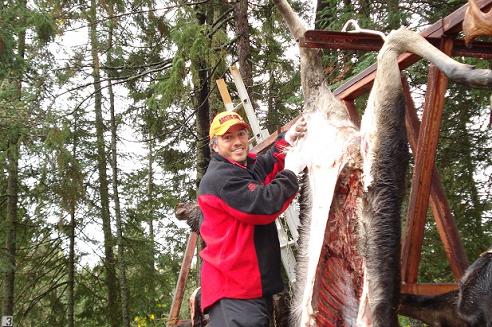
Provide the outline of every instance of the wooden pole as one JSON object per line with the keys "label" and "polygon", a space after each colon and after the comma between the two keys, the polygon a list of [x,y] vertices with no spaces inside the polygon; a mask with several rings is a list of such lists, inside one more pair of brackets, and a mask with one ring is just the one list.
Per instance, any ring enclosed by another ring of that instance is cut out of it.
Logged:
{"label": "wooden pole", "polygon": [[[419,132],[418,144],[415,156],[415,163],[414,172],[412,180],[412,187],[409,201],[405,239],[402,250],[402,282],[410,284],[416,283],[417,279],[422,247],[425,221],[429,200],[433,170],[443,110],[444,110],[444,96],[447,89],[448,81],[447,77],[435,66],[431,65],[429,72],[426,96],[422,122],[422,127]],[[453,39],[443,39],[442,51],[449,55],[452,50],[453,44]]]}
{"label": "wooden pole", "polygon": [[[438,232],[443,243],[444,249],[456,280],[460,279],[468,266],[468,259],[456,225],[455,220],[450,210],[447,198],[437,169],[434,164],[431,183],[430,196],[430,204],[437,228]],[[405,78],[401,78],[406,101],[406,124],[408,139],[413,152],[415,153],[418,141],[418,136],[420,128],[420,123],[418,119],[417,114],[410,92],[408,84]]]}
{"label": "wooden pole", "polygon": [[179,318],[179,313],[183,299],[184,295],[186,282],[190,269],[196,246],[197,240],[197,235],[194,231],[189,236],[185,252],[178,279],[168,319],[167,326],[168,327],[176,326]]}

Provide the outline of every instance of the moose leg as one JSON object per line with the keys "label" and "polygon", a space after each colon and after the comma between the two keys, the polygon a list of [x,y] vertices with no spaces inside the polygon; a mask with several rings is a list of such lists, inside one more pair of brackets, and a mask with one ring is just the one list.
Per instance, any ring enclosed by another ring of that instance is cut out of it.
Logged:
{"label": "moose leg", "polygon": [[400,29],[394,30],[388,34],[385,45],[394,49],[399,53],[408,52],[414,53],[428,60],[435,65],[450,79],[463,84],[476,87],[483,87],[488,88],[492,87],[492,70],[488,69],[477,69],[473,66],[457,62],[436,48],[426,40],[420,34],[401,27]]}
{"label": "moose leg", "polygon": [[406,316],[422,321],[429,325],[434,326],[463,327],[473,327],[492,326],[492,250],[489,250],[478,258],[466,271],[460,282],[459,290],[452,291],[447,293],[431,296],[407,294],[401,294],[399,313]]}
{"label": "moose leg", "polygon": [[404,114],[405,108],[400,73],[397,62],[398,52],[385,44],[378,55],[378,68],[375,81],[368,100],[368,106],[362,119],[361,128],[362,137],[361,150],[364,162],[363,166],[364,176],[363,184],[364,188],[362,217],[360,222],[361,242],[360,247],[364,258],[367,286],[369,303],[372,319],[372,326],[390,327],[398,326],[397,311],[400,286],[400,272],[401,204],[404,193],[404,182],[408,161],[408,146],[404,121]]}

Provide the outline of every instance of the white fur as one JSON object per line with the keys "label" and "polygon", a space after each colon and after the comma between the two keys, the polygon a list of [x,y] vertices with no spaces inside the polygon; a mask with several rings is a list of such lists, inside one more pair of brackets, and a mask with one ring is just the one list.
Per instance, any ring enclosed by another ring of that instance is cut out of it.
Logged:
{"label": "white fur", "polygon": [[367,191],[369,186],[373,181],[373,176],[370,174],[372,165],[375,159],[375,144],[378,142],[377,137],[378,133],[377,132],[376,116],[374,110],[374,103],[375,93],[371,92],[368,100],[367,107],[362,117],[361,122],[361,126],[360,130],[361,136],[361,143],[360,147],[361,151],[361,155],[363,160],[363,190]]}
{"label": "white fur", "polygon": [[301,326],[315,326],[314,313],[311,304],[316,271],[320,256],[329,212],[337,180],[340,172],[349,158],[347,155],[348,143],[356,142],[358,134],[353,125],[335,126],[344,122],[328,120],[325,113],[317,111],[304,114],[307,125],[307,135],[290,151],[301,151],[307,162],[309,181],[312,192],[311,222],[307,252],[309,258],[307,271],[306,282],[302,299],[302,308],[293,308],[302,311]]}

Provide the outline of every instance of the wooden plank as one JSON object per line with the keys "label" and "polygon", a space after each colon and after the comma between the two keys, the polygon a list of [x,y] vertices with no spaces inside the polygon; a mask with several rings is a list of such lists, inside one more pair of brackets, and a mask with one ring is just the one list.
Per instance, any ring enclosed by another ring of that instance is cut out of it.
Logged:
{"label": "wooden plank", "polygon": [[[456,280],[459,280],[464,274],[469,264],[462,240],[461,239],[453,216],[450,210],[444,190],[441,185],[441,179],[435,167],[432,176],[430,199],[430,204],[436,224],[436,228],[443,243],[444,250],[450,264],[451,269]],[[437,185],[441,186],[438,190]]]}
{"label": "wooden plank", "polygon": [[[372,86],[375,76],[376,64],[369,67],[365,70],[353,77],[334,91],[335,95],[342,99],[352,99],[368,91]],[[451,14],[433,24],[420,33],[424,37],[440,37],[449,32],[456,32],[456,29],[461,27],[462,20],[463,20],[465,11],[468,5],[466,4]],[[401,55],[398,60],[400,65],[400,69],[404,69],[419,60],[419,57],[413,54],[406,53]],[[482,10],[486,10],[492,7],[492,0],[477,0],[477,4]]]}
{"label": "wooden plank", "polygon": [[[454,218],[449,208],[449,204],[440,179],[439,173],[434,164],[431,183],[430,196],[430,203],[434,219],[435,219],[438,232],[443,243],[444,249],[449,263],[456,280],[459,280],[468,266],[468,261],[464,247],[458,232]],[[408,139],[413,153],[416,153],[420,123],[417,114],[410,92],[408,84],[405,78],[401,78],[406,102],[406,126]]]}
{"label": "wooden plank", "polygon": [[186,281],[188,277],[197,242],[197,235],[194,231],[189,235],[187,244],[176,287],[171,307],[167,324],[168,327],[175,326],[177,325],[179,317],[179,313],[183,299],[185,290]]}
{"label": "wooden plank", "polygon": [[223,102],[227,111],[231,111],[235,108],[234,107],[232,100],[228,91],[227,86],[224,80],[225,79],[219,79],[215,81],[217,85]]}
{"label": "wooden plank", "polygon": [[[379,51],[383,44],[383,40],[377,35],[362,33],[355,33],[318,30],[307,30],[303,38],[300,38],[299,43],[300,47],[311,48],[334,49],[341,50],[368,51]],[[474,41],[471,48],[467,48],[463,39],[456,39],[454,43],[453,54],[457,56],[473,57],[485,59],[492,59],[492,42]],[[439,47],[441,38],[431,37],[424,38],[435,47]]]}
{"label": "wooden plank", "polygon": [[[447,87],[448,78],[438,70],[437,66],[431,65],[429,72],[426,97],[422,121],[422,126],[419,133],[417,150],[415,156],[415,164],[410,197],[409,201],[405,239],[402,251],[402,280],[406,283],[411,284],[417,282],[418,270],[420,260],[423,237],[425,218],[429,202],[430,189],[437,145],[438,141],[442,114],[444,106],[444,97]],[[443,39],[443,43],[442,52],[449,54],[452,48],[453,39]]]}
{"label": "wooden plank", "polygon": [[[376,75],[377,64],[375,63],[364,70],[339,87],[334,91],[334,95],[343,100],[347,99],[353,99],[368,92],[371,88]],[[420,59],[421,58],[416,55],[408,53],[404,53],[398,57],[398,62],[400,70],[402,70],[406,68]]]}
{"label": "wooden plank", "polygon": [[320,30],[309,30],[305,32],[304,37],[299,39],[299,46],[309,48],[320,48],[345,50],[379,51],[384,42],[380,36],[366,33],[355,33]]}
{"label": "wooden plank", "polygon": [[252,148],[251,151],[255,153],[260,153],[270,147],[275,141],[278,136],[278,134],[282,132],[286,132],[297,120],[300,116],[298,116],[271,134],[262,141]]}
{"label": "wooden plank", "polygon": [[436,295],[446,293],[458,289],[458,285],[455,283],[427,283],[417,284],[415,283],[411,284],[407,284],[403,283],[401,286],[401,292],[403,293],[421,295]]}

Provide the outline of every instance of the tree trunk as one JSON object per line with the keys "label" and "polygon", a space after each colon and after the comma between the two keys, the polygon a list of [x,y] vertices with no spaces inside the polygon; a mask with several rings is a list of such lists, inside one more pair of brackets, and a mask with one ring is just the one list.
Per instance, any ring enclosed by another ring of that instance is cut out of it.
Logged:
{"label": "tree trunk", "polygon": [[68,327],[75,327],[74,305],[75,306],[74,292],[75,288],[75,201],[73,201],[70,210],[69,240],[69,247],[68,270],[68,288],[67,290],[68,294],[67,313]]}
{"label": "tree trunk", "polygon": [[[74,197],[70,204],[69,244],[68,271],[67,291],[68,293],[67,313],[68,327],[74,327],[75,325],[75,256],[75,238],[76,222],[75,218],[76,202],[77,204],[76,197]],[[75,161],[77,151],[77,135],[76,137],[78,121],[77,112],[75,112],[74,123],[74,135],[72,151],[72,155]]]}
{"label": "tree trunk", "polygon": [[156,281],[155,258],[156,257],[155,250],[155,233],[154,229],[153,218],[154,208],[152,204],[154,200],[154,190],[153,173],[154,151],[154,139],[149,135],[148,164],[147,194],[147,211],[149,230],[149,241],[150,245],[149,266],[150,284],[149,294],[148,294],[152,308],[154,308],[156,303]]}
{"label": "tree trunk", "polygon": [[107,287],[108,305],[108,319],[112,327],[121,326],[120,321],[120,316],[117,303],[118,295],[116,284],[116,278],[114,257],[113,250],[113,238],[111,228],[109,204],[109,196],[106,165],[106,158],[104,136],[104,124],[102,114],[102,97],[100,77],[100,64],[98,55],[97,24],[96,10],[97,6],[97,0],[91,0],[90,22],[90,36],[93,70],[92,74],[94,81],[94,85],[95,91],[94,95],[95,105],[97,155],[99,178],[102,223],[103,227],[105,259],[104,262],[106,272],[105,281]]}
{"label": "tree trunk", "polygon": [[[210,107],[208,98],[210,90],[209,83],[209,73],[206,58],[202,58],[201,60],[194,62],[194,66],[197,73],[194,82],[195,96],[196,118],[197,144],[196,156],[197,176],[196,182],[197,188],[208,166],[210,158],[209,138],[208,135],[210,124]],[[206,24],[207,17],[205,13],[198,11],[196,16],[199,24],[203,25]]]}
{"label": "tree trunk", "polygon": [[253,93],[253,84],[251,60],[250,34],[248,20],[248,0],[238,0],[235,5],[234,9],[235,15],[235,21],[236,33],[238,40],[238,59],[241,76],[245,85],[252,104],[255,104]]}
{"label": "tree trunk", "polygon": [[[115,99],[112,84],[112,75],[110,71],[108,74],[108,90],[110,102],[111,126],[111,155],[112,177],[113,198],[115,210],[117,241],[119,264],[119,281],[121,301],[121,310],[122,326],[130,327],[129,308],[128,297],[129,297],[126,274],[126,260],[124,254],[121,209],[118,188],[119,183],[118,178],[117,147],[117,126],[115,116]],[[108,49],[107,58],[108,66],[111,67],[112,65],[113,34],[115,21],[113,20],[109,23],[108,42]],[[114,15],[113,4],[107,5],[109,17],[113,17]]]}
{"label": "tree trunk", "polygon": [[[18,163],[20,154],[19,151],[19,126],[12,126],[7,141],[7,198],[7,205],[5,227],[6,232],[5,243],[5,250],[6,264],[3,283],[3,292],[2,315],[7,316],[13,316],[14,312],[15,294],[16,252],[16,236],[18,208]],[[25,48],[26,34],[24,29],[18,34],[18,56],[23,59],[25,55]],[[14,101],[14,105],[20,102],[22,91],[22,72],[19,72],[16,84],[16,98]],[[20,6],[26,8],[26,0],[20,0]]]}
{"label": "tree trunk", "polygon": [[16,262],[16,234],[17,214],[18,192],[18,162],[19,156],[18,135],[13,135],[9,137],[7,145],[7,169],[8,173],[7,184],[7,211],[5,225],[6,234],[5,249],[6,264],[3,285],[3,304],[2,311],[4,316],[12,316],[14,311],[14,292],[15,284]]}
{"label": "tree trunk", "polygon": [[[268,77],[267,82],[267,108],[268,108],[266,120],[266,127],[269,132],[272,133],[282,124],[280,120],[280,113],[277,106],[278,96],[277,96],[279,88],[275,74],[275,70],[273,64],[267,64],[266,71]],[[267,39],[274,39],[274,23],[275,25],[274,17],[270,16],[266,18],[264,25],[269,26],[266,30],[267,35]],[[270,10],[276,10],[275,6],[272,4],[269,5]]]}

